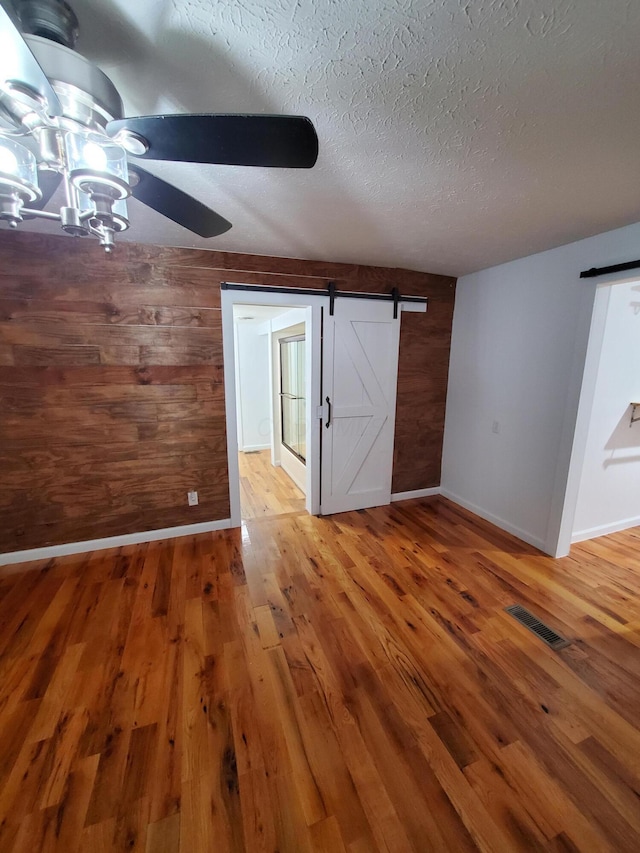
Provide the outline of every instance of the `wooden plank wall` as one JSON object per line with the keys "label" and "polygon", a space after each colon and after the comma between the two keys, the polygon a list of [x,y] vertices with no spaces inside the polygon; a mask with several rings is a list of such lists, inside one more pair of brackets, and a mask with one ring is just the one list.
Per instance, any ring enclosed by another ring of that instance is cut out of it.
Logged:
{"label": "wooden plank wall", "polygon": [[[0,243],[0,553],[16,550],[229,517],[220,300],[221,281],[324,288],[330,279],[341,289],[383,292],[397,285],[403,294],[429,296],[428,314],[405,314],[402,319],[393,490],[404,491],[438,485],[455,279],[412,271],[121,243],[109,257],[93,242],[59,236],[1,232]],[[199,507],[186,506],[187,489],[199,490]]]}

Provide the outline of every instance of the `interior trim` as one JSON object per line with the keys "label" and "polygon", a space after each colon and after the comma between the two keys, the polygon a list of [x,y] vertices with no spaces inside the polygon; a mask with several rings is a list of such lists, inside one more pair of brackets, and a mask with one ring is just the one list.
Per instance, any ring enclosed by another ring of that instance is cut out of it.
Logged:
{"label": "interior trim", "polygon": [[573,532],[571,539],[572,544],[615,533],[640,525],[640,516],[636,516],[597,526]]}
{"label": "interior trim", "polygon": [[395,493],[391,493],[391,502],[402,501],[439,495],[441,492],[440,486],[433,487]]}
{"label": "interior trim", "polygon": [[231,518],[197,523],[109,537],[37,548],[0,554],[0,566],[4,566],[27,562],[35,561],[135,544],[202,533],[231,528]]}

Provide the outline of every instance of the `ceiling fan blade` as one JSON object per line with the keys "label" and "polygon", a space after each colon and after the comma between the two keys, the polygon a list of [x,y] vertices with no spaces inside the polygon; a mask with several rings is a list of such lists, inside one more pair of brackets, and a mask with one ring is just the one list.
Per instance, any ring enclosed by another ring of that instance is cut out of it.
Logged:
{"label": "ceiling fan blade", "polygon": [[109,135],[114,136],[120,131],[127,131],[141,137],[148,145],[148,150],[142,156],[149,159],[232,165],[302,168],[310,168],[315,164],[318,154],[318,138],[312,122],[306,117],[294,116],[211,114],[178,114],[126,118],[110,122],[106,128]]}
{"label": "ceiling fan blade", "polygon": [[51,116],[62,115],[62,107],[56,95],[42,69],[24,40],[15,22],[15,18],[4,8],[5,2],[0,8],[0,101],[2,97],[2,89],[18,93],[26,91],[35,93],[46,106],[47,113]]}
{"label": "ceiling fan blade", "polygon": [[[191,196],[176,188],[170,184],[146,171],[136,164],[128,166],[133,197],[180,225],[204,238],[218,236],[229,230],[232,226],[228,221]],[[134,176],[138,178],[138,184],[132,185]]]}
{"label": "ceiling fan blade", "polygon": [[[62,180],[62,176],[58,173],[47,169],[38,171],[38,184],[42,192],[42,196],[39,200],[28,205],[29,208],[34,209],[43,210],[49,202],[58,188]],[[27,214],[22,217],[26,220],[36,218]]]}

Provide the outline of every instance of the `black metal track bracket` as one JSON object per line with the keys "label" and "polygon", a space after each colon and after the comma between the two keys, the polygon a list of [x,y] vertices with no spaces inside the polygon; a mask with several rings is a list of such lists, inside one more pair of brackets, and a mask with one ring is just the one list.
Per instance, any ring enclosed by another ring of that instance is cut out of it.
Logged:
{"label": "black metal track bracket", "polygon": [[334,316],[334,312],[336,293],[336,287],[334,282],[329,282],[327,290],[329,297],[330,303],[329,308],[329,312],[330,316]]}
{"label": "black metal track bracket", "polygon": [[589,278],[596,277],[613,273],[636,269],[640,268],[640,260],[631,261],[623,263],[599,268],[596,267],[580,272],[580,278]]}
{"label": "black metal track bracket", "polygon": [[398,318],[398,314],[400,298],[400,293],[398,288],[394,287],[392,290],[393,306],[393,318],[396,319]]}

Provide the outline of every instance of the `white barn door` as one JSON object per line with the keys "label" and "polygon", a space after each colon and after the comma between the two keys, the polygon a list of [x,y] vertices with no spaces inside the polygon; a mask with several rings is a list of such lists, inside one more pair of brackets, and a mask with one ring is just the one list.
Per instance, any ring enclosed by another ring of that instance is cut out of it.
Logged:
{"label": "white barn door", "polygon": [[322,392],[325,415],[322,422],[321,513],[327,514],[388,504],[390,500],[393,459],[400,319],[393,319],[393,302],[355,298],[337,298],[333,317],[324,311],[323,339]]}

